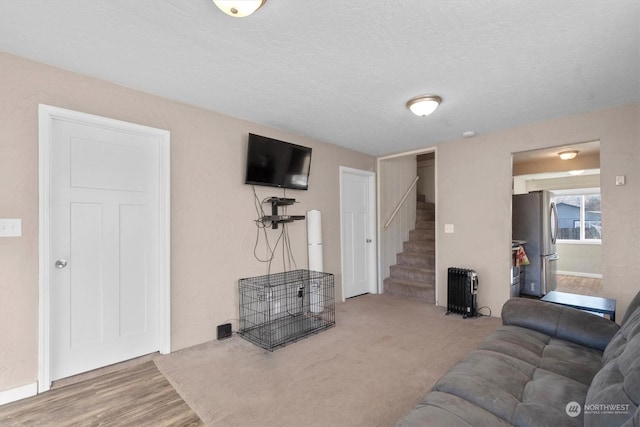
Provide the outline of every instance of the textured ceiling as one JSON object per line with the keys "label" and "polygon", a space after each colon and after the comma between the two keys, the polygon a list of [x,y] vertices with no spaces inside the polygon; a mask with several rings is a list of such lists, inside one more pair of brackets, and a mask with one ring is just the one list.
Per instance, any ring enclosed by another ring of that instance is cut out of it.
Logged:
{"label": "textured ceiling", "polygon": [[[268,0],[264,7],[248,18],[236,19],[221,13],[210,0],[1,0],[0,5],[0,50],[158,95],[371,154],[380,155],[428,147],[436,143],[459,138],[463,131],[473,130],[478,134],[546,119],[640,101],[640,1],[550,0],[523,1],[505,0],[434,1],[430,0]],[[441,95],[445,101],[431,117],[417,118],[404,106],[407,100],[419,94]]]}

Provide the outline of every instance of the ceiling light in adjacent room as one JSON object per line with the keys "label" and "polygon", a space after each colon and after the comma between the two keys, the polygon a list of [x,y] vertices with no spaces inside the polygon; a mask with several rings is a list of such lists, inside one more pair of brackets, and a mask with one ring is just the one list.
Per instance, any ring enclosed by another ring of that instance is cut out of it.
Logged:
{"label": "ceiling light in adjacent room", "polygon": [[266,3],[266,0],[213,0],[214,4],[225,13],[231,16],[236,17],[245,17],[250,15],[253,13]]}
{"label": "ceiling light in adjacent room", "polygon": [[441,97],[434,95],[424,95],[413,98],[407,102],[407,106],[415,115],[424,117],[429,115],[434,112],[439,105],[442,101]]}
{"label": "ceiling light in adjacent room", "polygon": [[578,150],[571,150],[569,151],[564,151],[559,153],[560,158],[563,160],[567,160],[574,159],[578,153]]}

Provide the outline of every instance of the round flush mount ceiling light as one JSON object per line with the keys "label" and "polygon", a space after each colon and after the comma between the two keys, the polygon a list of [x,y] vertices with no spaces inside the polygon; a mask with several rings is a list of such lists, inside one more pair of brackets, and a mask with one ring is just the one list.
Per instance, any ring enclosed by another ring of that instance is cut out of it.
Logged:
{"label": "round flush mount ceiling light", "polygon": [[408,101],[406,105],[415,115],[423,117],[432,114],[436,109],[442,101],[441,97],[434,95],[423,95],[412,98]]}
{"label": "round flush mount ceiling light", "polygon": [[476,136],[476,133],[473,131],[466,131],[462,133],[462,137],[467,138],[471,138]]}
{"label": "round flush mount ceiling light", "polygon": [[567,160],[574,159],[578,153],[578,150],[571,150],[569,151],[565,151],[558,153],[558,154],[562,160]]}
{"label": "round flush mount ceiling light", "polygon": [[221,10],[228,15],[235,17],[245,17],[250,15],[256,11],[266,3],[266,0],[213,0],[214,4]]}

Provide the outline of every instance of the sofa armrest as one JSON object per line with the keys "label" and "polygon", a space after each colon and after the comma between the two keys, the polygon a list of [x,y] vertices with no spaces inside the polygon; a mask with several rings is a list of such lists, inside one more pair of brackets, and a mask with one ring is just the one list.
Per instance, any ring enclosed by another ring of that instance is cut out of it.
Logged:
{"label": "sofa armrest", "polygon": [[521,298],[512,298],[505,303],[502,310],[502,317],[503,325],[509,325],[518,326],[541,332],[552,337],[565,340],[603,351],[613,336],[618,331],[619,327],[616,323],[604,318],[573,308],[531,299]]}

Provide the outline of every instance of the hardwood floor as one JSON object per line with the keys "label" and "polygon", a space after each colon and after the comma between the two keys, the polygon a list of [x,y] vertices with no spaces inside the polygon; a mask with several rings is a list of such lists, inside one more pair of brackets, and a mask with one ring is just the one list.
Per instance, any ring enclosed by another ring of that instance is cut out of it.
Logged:
{"label": "hardwood floor", "polygon": [[557,277],[557,291],[577,294],[600,297],[604,296],[602,286],[602,279],[567,275],[559,275]]}
{"label": "hardwood floor", "polygon": [[203,425],[202,421],[184,401],[157,368],[153,360],[55,389],[30,398],[0,406],[0,425],[5,426],[197,426]]}

